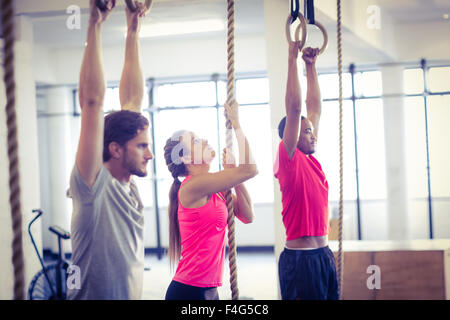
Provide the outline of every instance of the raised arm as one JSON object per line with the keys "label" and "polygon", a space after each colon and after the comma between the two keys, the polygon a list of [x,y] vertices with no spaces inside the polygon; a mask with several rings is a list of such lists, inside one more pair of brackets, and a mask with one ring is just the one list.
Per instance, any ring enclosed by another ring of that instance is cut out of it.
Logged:
{"label": "raised arm", "polygon": [[141,69],[139,49],[139,42],[140,20],[145,14],[145,5],[139,2],[136,2],[137,11],[131,13],[127,6],[125,6],[127,21],[127,30],[125,54],[124,66],[119,87],[119,92],[121,107],[122,110],[130,110],[140,113],[144,94],[144,83],[143,74]]}
{"label": "raised arm", "polygon": [[95,5],[95,0],[90,0],[90,17],[88,25],[87,40],[82,64],[80,73],[79,86],[79,100],[81,108],[81,130],[76,159],[76,164],[81,176],[89,186],[93,185],[102,165],[103,137],[104,123],[103,108],[103,104],[105,92],[105,82],[103,68],[101,42],[101,33],[102,25],[115,5],[115,0],[106,2],[106,10],[100,11]]}
{"label": "raised arm", "polygon": [[301,93],[298,75],[297,60],[299,49],[299,42],[291,42],[289,45],[288,70],[287,84],[285,100],[286,114],[286,124],[283,136],[283,143],[290,158],[292,157],[296,149],[298,140],[299,124],[301,112]]}
{"label": "raised arm", "polygon": [[232,188],[257,175],[258,171],[247,140],[241,128],[238,115],[238,106],[236,102],[231,105],[225,104],[225,109],[231,122],[236,135],[239,151],[239,163],[236,167],[214,173],[203,174],[192,177],[190,181],[180,190],[180,197],[184,198],[185,202],[189,203],[194,202],[208,195]]}
{"label": "raised arm", "polygon": [[306,103],[307,113],[307,117],[311,122],[313,126],[313,132],[316,138],[318,137],[319,124],[321,112],[321,97],[320,90],[316,68],[315,66],[319,50],[318,48],[308,48],[304,48],[302,57],[305,63],[307,82],[307,94]]}

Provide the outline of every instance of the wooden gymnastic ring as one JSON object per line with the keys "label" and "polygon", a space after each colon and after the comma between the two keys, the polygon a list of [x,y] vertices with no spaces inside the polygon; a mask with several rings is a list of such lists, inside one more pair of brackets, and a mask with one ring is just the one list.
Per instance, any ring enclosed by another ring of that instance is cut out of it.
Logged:
{"label": "wooden gymnastic ring", "polygon": [[[136,7],[133,0],[125,0],[125,2],[127,6],[131,12],[135,12],[137,8]],[[153,0],[146,0],[145,3],[146,8],[146,12],[148,12],[150,9],[152,5]]]}
{"label": "wooden gymnastic ring", "polygon": [[[306,20],[303,15],[299,12],[298,18],[300,22],[300,23],[296,29],[295,34],[295,41],[301,41],[300,43],[299,50],[301,51],[306,42],[307,36],[307,24]],[[291,15],[289,15],[286,22],[286,37],[288,42],[290,43],[292,42],[291,33],[290,27],[292,18],[291,19]],[[302,39],[300,40],[299,38],[300,30],[302,30]]]}
{"label": "wooden gymnastic ring", "polygon": [[328,35],[326,30],[324,26],[316,20],[315,21],[314,25],[316,25],[321,31],[323,35],[324,41],[322,46],[319,51],[319,54],[321,54],[326,50],[328,43]]}

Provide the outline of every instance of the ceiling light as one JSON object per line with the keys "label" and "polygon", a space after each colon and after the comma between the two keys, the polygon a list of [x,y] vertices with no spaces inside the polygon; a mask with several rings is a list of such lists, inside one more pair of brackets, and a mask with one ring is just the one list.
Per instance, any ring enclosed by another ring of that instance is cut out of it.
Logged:
{"label": "ceiling light", "polygon": [[181,21],[158,23],[152,23],[148,25],[143,25],[139,33],[141,37],[157,37],[178,35],[211,32],[220,31],[225,30],[225,25],[224,21],[217,19],[207,19],[209,20],[187,21]]}

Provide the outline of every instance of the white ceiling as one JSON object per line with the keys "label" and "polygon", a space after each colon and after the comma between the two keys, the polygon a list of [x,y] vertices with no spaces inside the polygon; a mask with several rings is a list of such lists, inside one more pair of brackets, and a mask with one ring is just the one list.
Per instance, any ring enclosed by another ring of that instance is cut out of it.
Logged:
{"label": "white ceiling", "polygon": [[[206,0],[185,0],[181,1],[177,0],[172,1],[168,0],[164,1],[154,1],[152,9],[143,22],[143,26],[159,22],[167,22],[194,21],[212,19],[222,20],[225,24],[227,12],[226,1]],[[35,42],[41,44],[51,46],[66,46],[71,45],[78,46],[83,44],[85,40],[88,13],[87,9],[82,9],[81,30],[69,30],[66,26],[66,21],[69,15],[64,12],[59,11],[39,12],[27,12],[25,15],[32,17],[34,27],[34,34]],[[264,30],[264,19],[263,0],[246,0],[244,1],[237,1],[235,13],[235,26],[236,34],[263,34]],[[123,4],[120,3],[108,19],[103,28],[103,40],[106,45],[111,44],[122,43],[126,29],[126,23]],[[190,35],[197,37],[211,36],[211,34],[202,34],[200,35]],[[189,35],[185,35],[182,37],[189,37]]]}
{"label": "white ceiling", "polygon": [[443,14],[450,14],[450,0],[377,0],[380,6],[385,9],[388,14],[393,18],[396,23],[407,23],[428,22],[432,22],[440,20],[443,20]]}

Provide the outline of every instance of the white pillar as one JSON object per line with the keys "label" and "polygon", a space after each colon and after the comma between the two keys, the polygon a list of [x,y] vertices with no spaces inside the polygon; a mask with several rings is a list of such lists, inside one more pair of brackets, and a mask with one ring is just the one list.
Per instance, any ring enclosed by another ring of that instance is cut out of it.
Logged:
{"label": "white pillar", "polygon": [[[16,99],[17,128],[18,136],[20,180],[21,192],[23,248],[25,267],[25,278],[26,290],[34,274],[39,270],[40,266],[27,232],[27,225],[33,216],[31,210],[40,206],[39,173],[36,113],[35,100],[35,87],[32,63],[32,25],[28,18],[20,17],[16,19],[15,65]],[[5,107],[6,102],[5,89],[3,81],[3,68],[0,67],[1,78],[0,85],[0,158],[4,160],[0,161],[0,257],[0,299],[11,299],[13,295],[13,280],[12,249],[11,245],[13,236],[11,221],[11,211],[9,201],[9,165],[7,159],[7,137]],[[40,223],[36,223],[33,229],[37,245],[41,248],[41,238]]]}
{"label": "white pillar", "polygon": [[[48,199],[48,208],[44,208],[46,217],[43,229],[44,235],[44,248],[50,248],[55,254],[57,251],[57,238],[52,234],[48,233],[48,227],[52,225],[57,225],[70,232],[71,200],[66,197],[66,192],[69,186],[70,174],[75,161],[71,157],[72,142],[71,139],[71,127],[70,122],[73,111],[73,98],[71,89],[63,86],[50,87],[45,90],[46,102],[46,114],[43,122],[47,124],[47,134],[48,136],[46,149],[48,154],[41,157],[47,158],[48,164],[47,168],[48,182],[49,183],[48,190],[49,194]],[[64,241],[64,248],[70,248],[70,241]]]}
{"label": "white pillar", "polygon": [[[265,31],[267,59],[267,71],[269,82],[270,97],[272,138],[273,161],[275,159],[280,141],[277,130],[279,122],[285,115],[285,105],[284,100],[285,96],[288,66],[287,62],[288,56],[288,46],[285,35],[285,25],[287,17],[290,12],[289,5],[289,1],[273,0],[264,0],[265,22]],[[274,177],[274,217],[275,239],[275,255],[278,263],[279,255],[283,251],[286,236],[281,214],[282,210],[281,195],[280,189],[278,181]],[[280,293],[278,289],[278,295],[280,299]],[[278,271],[276,275],[278,281]]]}
{"label": "white pillar", "polygon": [[390,97],[384,97],[383,102],[385,143],[387,189],[388,207],[388,235],[390,240],[406,240],[410,238],[408,218],[407,195],[406,164],[404,117],[404,99],[402,95],[403,91],[403,67],[395,65],[393,66],[385,66],[381,68],[382,75],[383,95],[397,95]]}

